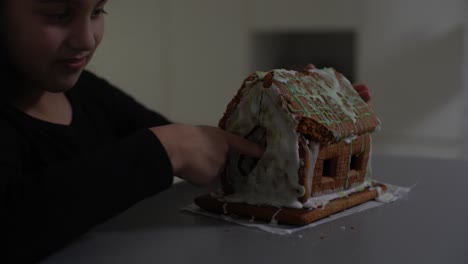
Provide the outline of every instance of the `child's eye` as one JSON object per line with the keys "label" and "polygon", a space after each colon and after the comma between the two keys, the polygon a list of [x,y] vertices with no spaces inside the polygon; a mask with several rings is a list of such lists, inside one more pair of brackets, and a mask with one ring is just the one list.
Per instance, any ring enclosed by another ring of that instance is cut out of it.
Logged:
{"label": "child's eye", "polygon": [[65,12],[50,13],[45,15],[50,21],[55,22],[64,22],[68,20],[71,16],[71,12],[67,11],[63,11]]}
{"label": "child's eye", "polygon": [[103,14],[107,14],[107,12],[103,9],[105,8],[98,8],[94,10],[92,14],[92,17],[95,18]]}

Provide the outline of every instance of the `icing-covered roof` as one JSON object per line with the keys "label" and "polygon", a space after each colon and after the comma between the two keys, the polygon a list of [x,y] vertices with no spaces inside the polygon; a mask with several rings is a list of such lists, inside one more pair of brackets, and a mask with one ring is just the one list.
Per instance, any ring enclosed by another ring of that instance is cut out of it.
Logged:
{"label": "icing-covered roof", "polygon": [[355,136],[374,131],[381,123],[368,104],[364,102],[348,80],[341,74],[332,68],[325,68],[300,72],[278,69],[267,72],[257,72],[249,76],[243,83],[237,94],[229,104],[225,113],[219,123],[220,128],[225,128],[226,122],[239,103],[246,90],[261,82],[264,89],[272,89],[284,111],[297,121],[296,131],[308,135],[313,139],[320,142],[329,142],[338,141]]}

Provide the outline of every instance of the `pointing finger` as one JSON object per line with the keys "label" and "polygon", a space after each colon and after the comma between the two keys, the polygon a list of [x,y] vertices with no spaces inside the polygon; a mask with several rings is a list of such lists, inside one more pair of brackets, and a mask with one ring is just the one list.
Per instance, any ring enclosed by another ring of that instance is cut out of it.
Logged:
{"label": "pointing finger", "polygon": [[246,139],[237,135],[227,132],[225,132],[225,137],[227,141],[230,148],[231,149],[242,154],[252,157],[256,158],[260,158],[263,154],[264,153],[264,149],[259,145],[252,141]]}

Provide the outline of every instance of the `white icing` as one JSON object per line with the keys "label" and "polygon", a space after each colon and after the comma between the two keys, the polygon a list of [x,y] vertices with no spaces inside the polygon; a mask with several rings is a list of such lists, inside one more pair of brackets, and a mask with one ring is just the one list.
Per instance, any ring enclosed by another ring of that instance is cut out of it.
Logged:
{"label": "white icing", "polygon": [[298,145],[299,133],[290,128],[297,127],[297,122],[278,103],[278,90],[273,86],[266,89],[262,87],[262,83],[258,82],[247,89],[241,100],[226,125],[226,130],[241,135],[246,135],[258,125],[266,128],[266,139],[267,145],[262,158],[258,160],[257,164],[247,176],[243,176],[237,167],[241,155],[234,153],[230,154],[228,158],[227,176],[236,192],[225,197],[226,202],[244,202],[250,204],[267,204],[279,207],[283,206],[297,208],[302,208],[302,204],[296,199],[305,194],[305,188],[298,183],[298,171],[300,164]]}
{"label": "white icing", "polygon": [[289,79],[278,76],[279,75],[274,75],[273,80],[284,83],[286,83],[290,80]]}
{"label": "white icing", "polygon": [[320,145],[320,143],[311,141],[309,143],[308,141],[309,160],[308,182],[309,186],[311,186],[312,185],[315,168],[315,165],[318,157]]}
{"label": "white icing", "polygon": [[346,144],[350,144],[358,137],[354,135],[353,135],[349,137],[348,137],[343,140]]}
{"label": "white icing", "polygon": [[372,146],[373,140],[372,142],[372,137],[369,136],[369,156],[367,164],[367,169],[366,171],[365,180],[369,180],[371,179],[372,171],[372,159],[373,155]]}
{"label": "white icing", "polygon": [[388,191],[384,192],[383,191],[381,187],[376,187],[375,189],[377,190],[378,194],[378,195],[375,200],[379,202],[388,203],[392,202],[398,199],[399,197],[395,195],[391,192]]}
{"label": "white icing", "polygon": [[257,71],[256,74],[259,78],[260,79],[264,79],[264,78],[267,73],[268,72]]}
{"label": "white icing", "polygon": [[[338,80],[335,75],[334,71],[330,68],[326,68],[322,69],[310,69],[309,72],[317,73],[323,78],[331,81],[332,85],[330,88],[324,81],[318,80],[317,83],[320,84],[320,88],[325,91],[327,95],[331,97],[333,102],[329,102],[337,104],[340,109],[345,113],[345,115],[353,121],[353,123],[356,123],[357,115],[352,109],[344,104],[346,99],[340,97],[339,95],[342,91],[341,86]],[[320,97],[317,98],[321,99]]]}
{"label": "white icing", "polygon": [[274,75],[273,76],[273,80],[277,81],[278,82],[284,83],[288,83],[289,79],[290,78],[280,76],[278,73],[282,73],[284,75],[290,75],[294,76],[298,73],[297,72],[289,70],[281,69],[277,69],[279,70],[276,70]]}
{"label": "white icing", "polygon": [[351,194],[357,192],[363,191],[365,188],[370,187],[369,190],[377,190],[377,197],[374,199],[379,202],[389,203],[395,201],[400,197],[389,191],[384,192],[381,187],[372,187],[372,182],[367,180],[362,183],[345,191],[341,191],[320,196],[316,197],[311,197],[303,204],[304,208],[310,208],[315,209],[320,208],[324,209],[327,204],[334,199],[347,197]]}
{"label": "white icing", "polygon": [[271,221],[269,222],[272,224],[278,224],[278,220],[277,222],[276,217],[281,210],[281,209],[282,208],[278,209],[272,217]]}
{"label": "white icing", "polygon": [[371,186],[371,182],[369,181],[364,181],[364,182],[355,187],[349,189],[344,191],[341,191],[324,195],[316,197],[311,197],[302,205],[306,208],[323,208],[331,201],[338,198],[342,198],[346,197],[350,194],[356,192],[362,191],[363,190],[367,187]]}

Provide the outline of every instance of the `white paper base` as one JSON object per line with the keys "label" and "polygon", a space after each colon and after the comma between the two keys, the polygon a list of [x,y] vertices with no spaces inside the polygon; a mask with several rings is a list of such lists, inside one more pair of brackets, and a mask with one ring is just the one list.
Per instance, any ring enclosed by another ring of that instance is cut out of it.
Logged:
{"label": "white paper base", "polygon": [[[248,220],[244,218],[235,218],[230,216],[217,214],[206,211],[200,208],[195,204],[193,203],[181,209],[182,210],[201,215],[220,219],[245,226],[256,228],[275,234],[281,235],[290,234],[308,228],[314,227],[327,222],[360,212],[383,205],[386,202],[378,202],[373,200],[332,215],[328,217],[309,224],[304,226],[300,226],[284,225],[268,223],[258,221]],[[392,195],[392,199],[388,199],[389,202],[394,202],[410,191],[412,187],[401,187],[385,183],[384,184],[389,188],[385,194],[387,197]]]}

